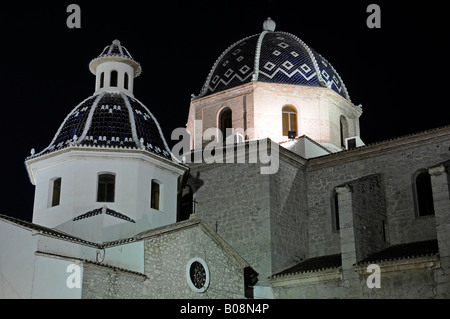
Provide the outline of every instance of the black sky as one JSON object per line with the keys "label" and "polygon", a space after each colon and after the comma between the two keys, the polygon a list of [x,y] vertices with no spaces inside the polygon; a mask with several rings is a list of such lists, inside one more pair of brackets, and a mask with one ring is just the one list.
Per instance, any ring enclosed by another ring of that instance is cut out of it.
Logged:
{"label": "black sky", "polygon": [[[362,140],[368,144],[450,124],[447,99],[448,49],[450,43],[446,24],[446,14],[441,2],[379,1],[227,1],[182,1],[129,1],[114,2],[60,1],[56,3],[18,2],[2,6],[0,16],[0,62],[1,114],[0,135],[2,143],[3,183],[0,213],[31,221],[35,187],[30,182],[23,162],[33,147],[38,152],[48,145],[67,114],[78,104],[93,93],[95,77],[88,69],[89,62],[100,54],[103,48],[117,37],[144,69],[142,75],[135,79],[134,95],[150,109],[160,123],[169,143],[172,130],[186,125],[191,94],[198,94],[213,64],[226,48],[243,38],[261,32],[263,21],[270,16],[277,24],[276,30],[294,34],[326,58],[340,74],[355,105],[363,104],[363,114],[360,121]],[[67,8],[72,2],[81,6],[81,29],[69,29],[66,24]],[[365,23],[369,14],[365,10],[370,3],[377,3],[381,9],[381,29],[369,29]]]}

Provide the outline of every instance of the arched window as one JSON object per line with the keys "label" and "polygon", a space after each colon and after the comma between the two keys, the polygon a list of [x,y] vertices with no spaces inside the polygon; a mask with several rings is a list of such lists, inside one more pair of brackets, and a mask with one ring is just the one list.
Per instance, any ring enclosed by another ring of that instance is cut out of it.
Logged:
{"label": "arched window", "polygon": [[128,90],[129,86],[129,77],[128,73],[125,72],[124,75],[124,88]]}
{"label": "arched window", "polygon": [[115,192],[115,175],[111,174],[99,174],[98,177],[97,199],[97,202],[114,202]]}
{"label": "arched window", "polygon": [[58,206],[60,203],[61,185],[62,178],[58,178],[53,180],[52,185],[51,205],[51,207]]}
{"label": "arched window", "polygon": [[340,119],[340,142],[342,147],[345,148],[346,148],[345,140],[348,136],[349,138],[348,128],[348,124],[346,118],[343,116],[341,116]]}
{"label": "arched window", "polygon": [[289,132],[295,132],[295,136],[298,133],[297,128],[297,110],[292,106],[284,106],[282,109],[282,130],[283,136],[289,136]]}
{"label": "arched window", "polygon": [[231,134],[230,130],[226,130],[232,128],[232,113],[231,109],[227,108],[226,108],[220,113],[219,120],[219,128],[222,133],[223,139],[225,142],[226,138]]}
{"label": "arched window", "polygon": [[414,182],[415,190],[415,195],[416,213],[417,217],[434,215],[434,206],[432,190],[431,178],[428,171],[420,171],[415,178],[415,184]]}
{"label": "arched window", "polygon": [[159,182],[155,180],[152,180],[151,183],[151,208],[156,210],[160,210],[161,190],[161,186]]}
{"label": "arched window", "polygon": [[100,88],[103,88],[104,86],[104,72],[102,72],[100,76]]}
{"label": "arched window", "polygon": [[111,70],[110,86],[113,87],[117,87],[118,83],[118,72],[115,70],[113,70],[112,72]]}

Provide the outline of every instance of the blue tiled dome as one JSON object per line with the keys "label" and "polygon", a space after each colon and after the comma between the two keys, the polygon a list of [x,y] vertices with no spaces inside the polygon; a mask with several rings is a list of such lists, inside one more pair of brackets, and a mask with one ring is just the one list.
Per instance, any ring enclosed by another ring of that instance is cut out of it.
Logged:
{"label": "blue tiled dome", "polygon": [[167,159],[171,159],[171,154],[165,141],[160,128],[156,120],[147,108],[138,100],[123,93],[104,92],[88,98],[81,103],[72,110],[63,122],[49,146],[39,153],[33,156],[38,156],[53,152],[62,149],[71,145],[80,146],[128,148],[135,149],[144,149],[150,152]]}
{"label": "blue tiled dome", "polygon": [[[122,89],[115,86],[114,90],[97,91],[94,95],[87,98],[74,108],[66,117],[48,147],[38,153],[33,150],[31,155],[28,159],[51,153],[72,146],[119,148],[146,150],[163,158],[173,160],[172,155],[157,121],[145,105]],[[110,62],[119,62],[127,64],[134,68],[136,77],[141,71],[141,65],[133,59],[127,49],[121,45],[119,40],[114,40],[112,44],[106,47],[99,56],[90,62],[90,69],[94,74],[98,64]]]}
{"label": "blue tiled dome", "polygon": [[276,32],[266,26],[267,21],[274,24],[271,20],[267,20],[264,25],[267,29],[261,33],[243,39],[230,46],[216,61],[199,95],[192,98],[195,99],[226,90],[253,81],[286,84],[328,87],[350,101],[348,92],[340,76],[328,61],[297,37],[289,33],[283,32]]}

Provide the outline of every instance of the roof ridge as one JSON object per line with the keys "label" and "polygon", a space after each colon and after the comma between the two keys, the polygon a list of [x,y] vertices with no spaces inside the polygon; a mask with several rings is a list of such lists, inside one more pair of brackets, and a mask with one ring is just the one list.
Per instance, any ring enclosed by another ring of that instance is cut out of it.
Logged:
{"label": "roof ridge", "polygon": [[95,209],[80,215],[71,220],[76,221],[87,218],[102,214],[110,215],[110,216],[125,220],[134,223],[136,221],[127,216],[119,212],[113,210],[105,206],[103,206],[103,207]]}
{"label": "roof ridge", "polygon": [[256,36],[260,34],[259,33],[251,36],[246,37],[236,42],[231,45],[224,51],[222,53],[216,60],[208,75],[206,80],[199,94],[195,96],[196,95],[192,95],[190,99],[194,100],[204,96],[208,90],[209,84],[214,73],[219,63],[226,54],[233,48],[244,41]]}
{"label": "roof ridge", "polygon": [[76,242],[99,248],[103,245],[101,245],[93,242],[87,241],[78,237],[74,236],[53,228],[51,228],[30,222],[19,219],[8,215],[0,214],[0,219],[13,224],[26,228],[31,231],[36,231],[45,235],[47,235],[65,240],[71,241],[72,242]]}
{"label": "roof ridge", "polygon": [[320,71],[317,60],[311,48],[303,41],[298,37],[290,33],[286,32],[279,32],[279,33],[290,36],[292,38],[296,41],[301,45],[302,45],[308,54],[312,62],[316,72],[319,84],[325,87],[326,86],[326,82],[323,78]]}
{"label": "roof ridge", "polygon": [[254,65],[254,71],[252,79],[253,83],[254,82],[258,81],[259,76],[260,58],[262,43],[265,36],[269,31],[263,31],[259,36],[258,40],[256,44],[255,58]]}

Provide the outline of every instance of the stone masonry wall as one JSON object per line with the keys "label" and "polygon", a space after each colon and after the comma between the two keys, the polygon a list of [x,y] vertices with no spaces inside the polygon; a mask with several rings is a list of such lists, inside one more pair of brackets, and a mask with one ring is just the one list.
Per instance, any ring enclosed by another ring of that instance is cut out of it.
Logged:
{"label": "stone masonry wall", "polygon": [[107,267],[85,264],[83,269],[82,290],[82,299],[138,299],[144,297],[142,289],[145,278],[144,276],[139,276],[120,271],[116,271]]}
{"label": "stone masonry wall", "polygon": [[[201,227],[193,227],[174,232],[149,238],[145,242],[145,272],[149,279],[145,283],[144,294],[151,298],[180,298],[187,299],[210,298],[245,298],[244,281],[244,269],[232,258],[214,241],[207,235]],[[210,274],[210,283],[208,289],[203,293],[194,292],[189,286],[186,277],[186,266],[189,260],[197,257],[203,259],[208,266]]]}
{"label": "stone masonry wall", "polygon": [[414,206],[413,185],[413,175],[420,169],[431,167],[448,159],[450,145],[450,141],[432,140],[414,142],[414,137],[409,141],[404,139],[405,145],[400,144],[392,146],[388,144],[373,147],[371,153],[367,154],[365,149],[335,154],[322,158],[312,159],[308,164],[307,172],[309,223],[309,229],[310,257],[340,253],[340,238],[338,232],[333,232],[332,225],[330,198],[335,187],[372,174],[380,174],[386,198],[386,207],[388,238],[387,239],[390,244],[395,244],[427,240],[436,238],[435,216],[421,217],[416,217]]}
{"label": "stone masonry wall", "polygon": [[293,285],[287,284],[283,286],[279,285],[273,288],[276,299],[329,299],[333,298],[348,299],[352,298],[363,299],[423,299],[436,298],[437,291],[435,279],[436,269],[432,267],[424,269],[417,269],[409,271],[404,271],[382,272],[380,278],[381,288],[369,288],[366,283],[368,275],[362,275],[355,278],[355,282],[350,285],[341,280],[327,281],[301,285]]}
{"label": "stone masonry wall", "polygon": [[384,225],[386,221],[385,196],[383,186],[383,182],[380,175],[371,175],[349,183],[353,193],[353,217],[356,255],[357,260],[361,260],[373,254],[382,250],[387,247],[384,234]]}
{"label": "stone masonry wall", "polygon": [[[83,273],[82,298],[87,299],[138,299],[145,298],[158,299],[162,298],[167,299],[181,298],[186,299],[211,298],[245,298],[244,275],[244,268],[243,263],[236,260],[233,252],[208,236],[203,227],[196,225],[160,234],[145,239],[144,246],[144,275],[117,270],[103,266],[89,264],[85,265]],[[196,292],[190,288],[187,280],[186,267],[191,258],[200,258],[205,261],[209,269],[210,282],[206,291],[202,293]]]}
{"label": "stone masonry wall", "polygon": [[270,228],[270,218],[269,175],[260,175],[260,164],[230,164],[191,165],[191,176],[188,182],[194,192],[194,197],[197,202],[196,211],[200,218],[206,222],[240,254],[260,275],[260,282],[272,274],[270,258],[271,251]]}
{"label": "stone masonry wall", "polygon": [[308,222],[306,188],[304,167],[297,162],[290,160],[285,160],[281,157],[278,173],[270,175],[270,209],[272,248],[272,272],[276,273],[292,266],[298,263],[306,258],[308,254]]}

